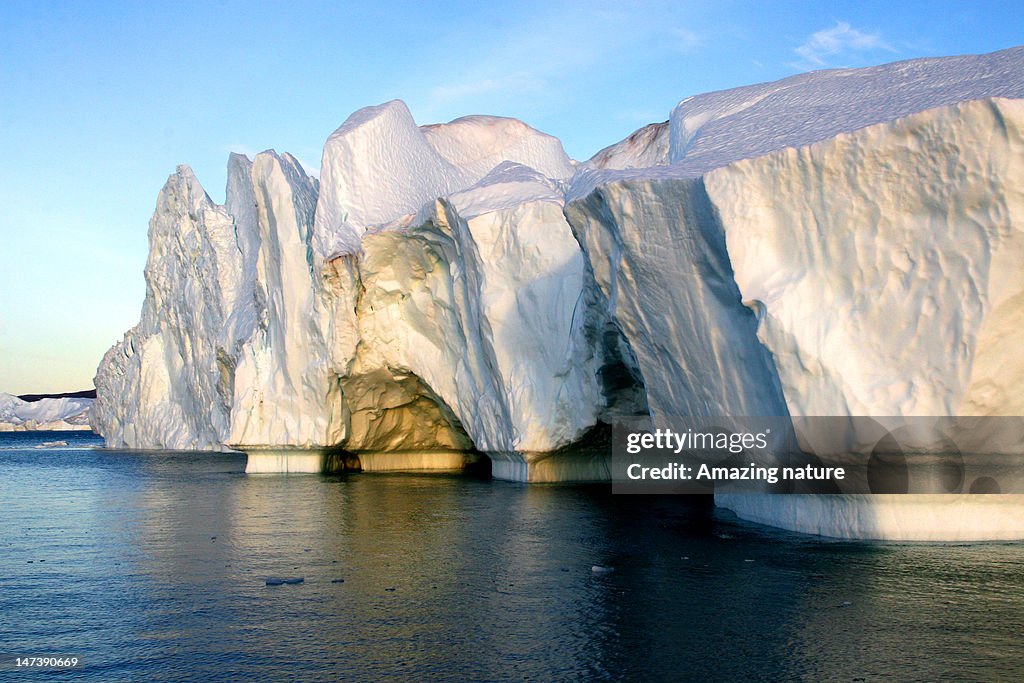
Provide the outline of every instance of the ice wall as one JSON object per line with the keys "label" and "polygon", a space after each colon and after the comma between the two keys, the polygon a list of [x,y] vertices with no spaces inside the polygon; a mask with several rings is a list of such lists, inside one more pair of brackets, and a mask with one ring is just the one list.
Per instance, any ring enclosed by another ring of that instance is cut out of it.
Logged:
{"label": "ice wall", "polygon": [[238,236],[253,232],[249,240],[255,247],[251,265],[253,272],[251,298],[235,315],[256,318],[247,337],[242,339],[237,351],[223,360],[222,373],[230,374],[231,398],[230,428],[224,441],[236,447],[279,445],[314,447],[335,444],[345,436],[345,424],[337,383],[332,373],[325,328],[329,316],[322,300],[323,285],[310,249],[318,185],[289,154],[260,153],[249,169],[249,182],[240,184],[235,193],[229,183],[228,204],[250,202],[254,211],[250,220],[238,220]]}
{"label": "ice wall", "polygon": [[1024,538],[1024,495],[1011,494],[991,495],[968,494],[950,495],[907,494],[841,495],[814,495],[728,494],[716,496],[716,504],[732,511],[745,520],[807,534],[844,539],[863,539],[897,541],[938,541],[1019,540]]}
{"label": "ice wall", "polygon": [[[790,409],[798,415],[877,415],[882,416],[1021,415],[1024,358],[1012,345],[1024,312],[1024,193],[1024,100],[991,99],[968,102],[932,110],[805,147],[733,164],[708,174],[706,184],[728,230],[728,244],[742,296],[764,312],[758,335],[774,356]],[[883,498],[761,499],[726,498],[719,502],[746,519],[832,536],[916,540],[1024,537],[1024,497],[896,497]],[[819,434],[812,446],[822,453],[836,448]]]}
{"label": "ice wall", "polygon": [[742,304],[728,257],[723,229],[701,179],[668,180],[635,178],[607,183],[568,205],[566,212],[588,257],[595,278],[607,302],[609,314],[616,320],[637,359],[652,416],[787,415],[787,410],[771,358],[756,337],[757,316]]}
{"label": "ice wall", "polygon": [[985,99],[935,109],[807,146],[730,164],[707,175],[704,183],[723,223],[737,283],[744,299],[763,311],[758,336],[773,353],[791,410],[798,415],[1020,415],[1024,394],[1007,384],[1024,375],[1024,355],[1004,352],[988,357],[1013,328],[1024,296],[1024,107],[1021,100]]}

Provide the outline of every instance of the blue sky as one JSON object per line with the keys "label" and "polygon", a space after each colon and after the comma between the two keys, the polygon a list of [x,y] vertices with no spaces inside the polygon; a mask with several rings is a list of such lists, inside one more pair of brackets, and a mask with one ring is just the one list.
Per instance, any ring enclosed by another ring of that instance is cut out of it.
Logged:
{"label": "blue sky", "polygon": [[781,78],[810,69],[868,65],[922,56],[987,52],[1024,43],[1024,4],[1017,2],[593,2],[439,3],[249,2],[58,3],[4,1],[0,10],[0,235],[0,390],[17,393],[88,388],[100,357],[137,320],[143,297],[147,224],[160,188],[177,164],[190,163],[214,201],[222,201],[228,152],[289,151],[316,172],[323,141],[354,109],[396,98],[404,99],[420,123],[440,122],[475,112],[513,116],[560,138],[571,156],[582,160],[648,122],[665,120],[675,102],[692,94]]}

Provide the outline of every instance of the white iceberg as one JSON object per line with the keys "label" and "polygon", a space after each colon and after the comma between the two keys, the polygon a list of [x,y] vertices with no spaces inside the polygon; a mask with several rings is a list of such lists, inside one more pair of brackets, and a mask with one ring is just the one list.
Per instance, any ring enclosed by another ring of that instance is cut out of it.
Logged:
{"label": "white iceberg", "polygon": [[[93,421],[110,446],[183,449],[238,448],[251,452],[250,470],[319,471],[339,447],[362,454],[375,469],[389,469],[393,463],[451,465],[454,452],[475,449],[492,455],[497,476],[531,479],[530,462],[580,439],[610,410],[637,410],[643,393],[619,369],[623,344],[598,301],[583,254],[562,211],[562,184],[575,170],[557,140],[510,118],[469,117],[439,126],[417,127],[401,101],[360,110],[331,136],[325,148],[321,183],[307,176],[292,156],[265,151],[254,159],[230,157],[226,205],[215,206],[186,167],[179,168],[162,191],[151,225],[151,253],[142,321],[105,357],[95,380],[101,397]],[[606,478],[607,465],[575,465],[573,477]],[[540,477],[560,478],[547,462]],[[321,452],[300,456],[297,448]]]}
{"label": "white iceberg", "polygon": [[0,431],[68,431],[89,429],[89,414],[94,401],[90,398],[66,397],[49,397],[28,401],[7,393],[0,392]]}
{"label": "white iceberg", "polygon": [[[497,477],[527,481],[608,478],[607,456],[566,450],[616,415],[689,416],[986,416],[1024,413],[1024,360],[1013,341],[1024,317],[1024,182],[1024,48],[985,55],[918,60],[863,69],[826,71],[685,99],[666,123],[647,126],[581,164],[568,159],[557,140],[513,119],[475,116],[421,128],[400,100],[357,111],[327,139],[319,183],[286,153],[230,158],[226,205],[214,205],[186,166],[168,180],[151,223],[146,299],[140,324],[103,358],[92,422],[110,445],[144,448],[241,448],[254,453],[251,470],[319,471],[338,449],[363,454],[370,468],[457,466],[463,450],[488,453]],[[999,522],[952,526],[993,509],[986,500],[778,497],[719,497],[743,518],[841,538],[1024,537],[1016,498],[1002,498]]]}

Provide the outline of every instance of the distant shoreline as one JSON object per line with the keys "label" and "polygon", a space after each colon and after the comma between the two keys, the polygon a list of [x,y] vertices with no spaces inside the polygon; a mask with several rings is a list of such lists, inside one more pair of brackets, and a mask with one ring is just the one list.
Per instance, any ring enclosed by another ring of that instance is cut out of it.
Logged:
{"label": "distant shoreline", "polygon": [[45,423],[38,427],[29,428],[23,424],[13,425],[9,423],[0,422],[0,434],[8,433],[41,432],[79,432],[86,431],[96,433],[89,425],[75,425],[70,423],[66,426],[60,427],[55,427],[50,423]]}
{"label": "distant shoreline", "polygon": [[47,393],[19,395],[18,398],[27,402],[36,402],[43,399],[52,398],[86,398],[95,399],[97,394],[95,389],[61,393]]}

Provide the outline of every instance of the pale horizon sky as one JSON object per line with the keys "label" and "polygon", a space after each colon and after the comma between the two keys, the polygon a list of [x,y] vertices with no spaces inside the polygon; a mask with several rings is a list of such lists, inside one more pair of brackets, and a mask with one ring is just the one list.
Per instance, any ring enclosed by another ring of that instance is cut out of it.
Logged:
{"label": "pale horizon sky", "polygon": [[178,164],[190,164],[214,201],[223,201],[227,156],[232,151],[253,154],[267,148],[290,152],[316,172],[324,139],[355,109],[397,98],[403,99],[421,125],[473,114],[511,115],[561,139],[569,156],[583,160],[647,123],[666,120],[677,101],[698,93],[778,79],[812,69],[865,66],[918,57],[990,52],[1024,43],[1024,10],[1019,2],[974,2],[525,2],[503,5],[470,2],[353,4],[332,2],[249,3],[225,2],[84,3],[4,2],[0,8],[0,139],[6,157],[0,178],[0,393],[57,392],[88,388],[103,353],[137,322],[145,291],[143,272],[147,256],[147,226],[159,190]]}

